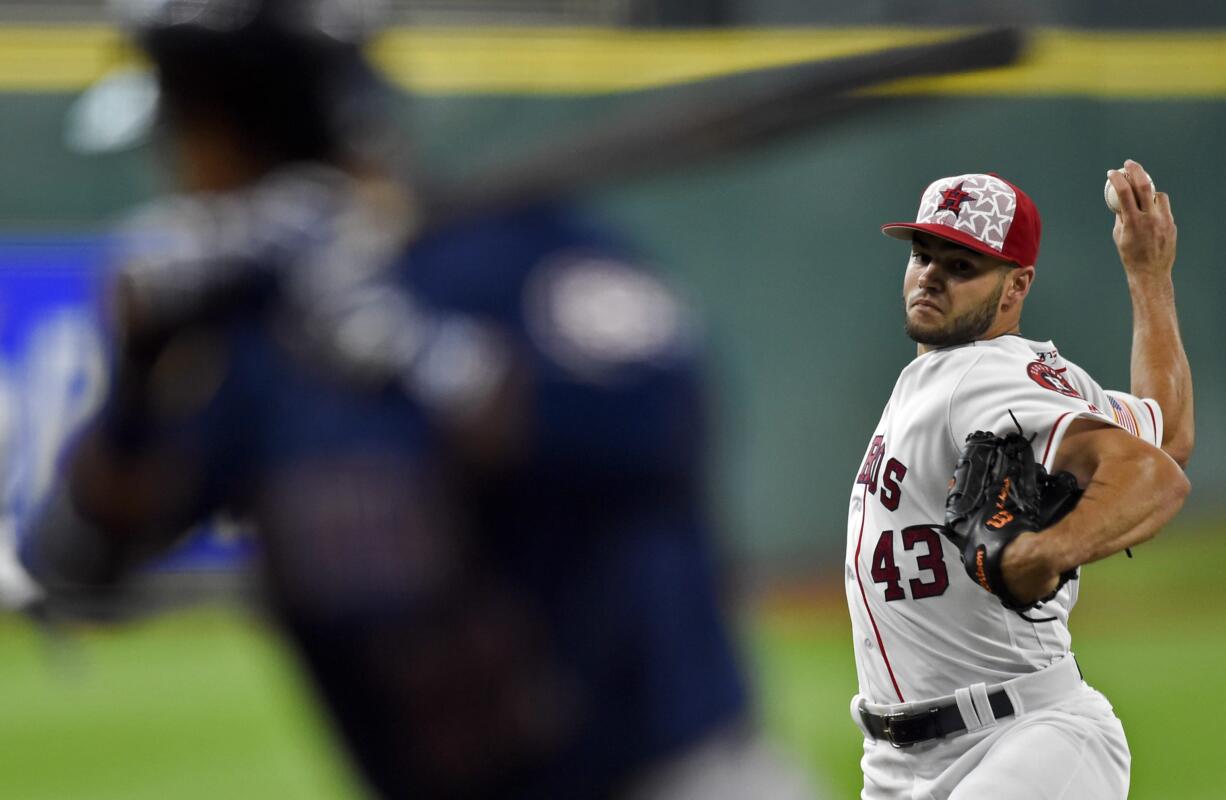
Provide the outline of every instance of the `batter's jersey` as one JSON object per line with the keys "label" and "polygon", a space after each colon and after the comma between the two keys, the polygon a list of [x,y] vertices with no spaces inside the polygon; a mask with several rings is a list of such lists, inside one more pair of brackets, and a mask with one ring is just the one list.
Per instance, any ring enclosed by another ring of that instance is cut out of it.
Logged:
{"label": "batter's jersey", "polygon": [[[361,516],[379,519],[391,512],[379,486],[338,482],[344,465],[379,458],[398,474],[399,497],[445,479],[488,569],[544,620],[553,655],[574,699],[574,730],[565,752],[524,779],[533,789],[515,797],[595,798],[643,767],[683,751],[748,714],[747,691],[723,615],[719,570],[705,500],[706,425],[702,343],[688,312],[661,280],[637,265],[631,247],[566,207],[536,206],[460,221],[386,253],[362,225],[360,193],[349,178],[324,167],[302,165],[272,176],[243,195],[162,200],[138,220],[119,247],[160,302],[173,303],[187,290],[234,273],[258,277],[249,300],[209,326],[225,376],[212,399],[149,435],[196,460],[181,468],[203,478],[195,517],[216,509],[273,509],[284,538],[263,531],[270,570],[327,609],[356,608],[366,626],[387,625],[401,609],[395,584],[406,565],[392,562],[407,551],[427,565],[428,547],[390,545],[360,525],[341,537],[319,535],[339,495],[374,497],[360,505]],[[455,477],[446,469],[455,458],[439,420],[491,386],[483,379],[503,351],[515,353],[527,406],[514,467]],[[403,351],[415,354],[395,380],[374,380],[351,368],[393,369]],[[322,463],[332,479],[315,492],[298,477]],[[356,744],[383,752],[378,724]],[[476,351],[476,329],[504,348]],[[379,687],[350,672],[342,687]],[[270,490],[291,483],[293,501]],[[418,797],[401,784],[389,795]]]}
{"label": "batter's jersey", "polygon": [[1052,622],[1030,623],[1008,609],[965,574],[957,548],[942,535],[945,496],[966,436],[978,430],[1004,435],[1019,429],[1031,440],[1036,460],[1050,469],[1063,436],[1075,418],[1088,418],[1122,428],[1158,446],[1162,438],[1162,414],[1155,401],[1101,388],[1085,371],[1062,358],[1053,344],[1009,336],[931,351],[918,357],[902,371],[873,435],[854,484],[849,509],[845,584],[852,623],[860,693],[871,702],[884,704],[916,701],[947,695],[972,684],[1000,682],[1048,666],[1069,651],[1068,617],[1077,597],[1079,580],[1068,581],[1055,598],[1030,616],[1055,618]]}

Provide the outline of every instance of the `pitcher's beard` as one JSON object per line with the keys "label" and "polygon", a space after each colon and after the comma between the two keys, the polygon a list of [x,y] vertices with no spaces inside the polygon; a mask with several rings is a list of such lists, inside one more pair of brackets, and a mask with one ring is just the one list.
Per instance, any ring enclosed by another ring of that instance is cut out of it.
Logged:
{"label": "pitcher's beard", "polygon": [[942,326],[925,326],[913,322],[909,315],[905,315],[905,330],[908,337],[919,344],[934,347],[946,347],[964,344],[979,340],[990,328],[994,322],[1003,288],[1003,282],[997,291],[980,305],[965,312]]}

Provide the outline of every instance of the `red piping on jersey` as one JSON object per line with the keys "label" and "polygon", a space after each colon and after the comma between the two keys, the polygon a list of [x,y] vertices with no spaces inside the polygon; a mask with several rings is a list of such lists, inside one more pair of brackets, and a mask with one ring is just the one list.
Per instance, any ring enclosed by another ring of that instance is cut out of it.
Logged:
{"label": "red piping on jersey", "polygon": [[[1151,421],[1155,436],[1157,439],[1157,430],[1156,417],[1150,403],[1143,400],[1142,402],[1151,417]],[[1155,443],[1161,448],[1161,441]]]}
{"label": "red piping on jersey", "polygon": [[869,605],[863,583],[860,577],[860,556],[864,526],[867,515],[867,496],[868,488],[866,483],[862,499],[862,506],[861,523],[855,555],[856,578],[865,604],[865,608],[874,632],[880,652],[900,703],[905,701],[895,677],[879,631]]}
{"label": "red piping on jersey", "polygon": [[1051,446],[1054,441],[1061,421],[1072,412],[1066,412],[1059,416],[1053,426],[1051,435],[1045,448],[1043,457],[1040,462],[1041,464],[1046,465],[1048,456],[1050,452]]}

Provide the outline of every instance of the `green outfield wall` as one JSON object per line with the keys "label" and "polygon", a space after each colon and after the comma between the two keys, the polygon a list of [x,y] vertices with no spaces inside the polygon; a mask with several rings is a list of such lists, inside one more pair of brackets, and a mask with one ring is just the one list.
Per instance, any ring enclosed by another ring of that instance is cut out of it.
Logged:
{"label": "green outfield wall", "polygon": [[[587,196],[581,202],[634,232],[649,255],[689,294],[701,311],[713,344],[721,437],[714,486],[733,550],[768,564],[804,566],[839,560],[851,481],[897,373],[915,353],[901,331],[901,284],[905,247],[878,234],[879,223],[913,217],[920,190],[935,176],[994,170],[1025,187],[1043,213],[1044,235],[1035,290],[1029,300],[1022,332],[1032,338],[1049,338],[1108,387],[1128,388],[1130,305],[1101,193],[1106,170],[1130,156],[1142,161],[1171,198],[1181,234],[1176,279],[1182,325],[1196,381],[1199,439],[1192,466],[1191,513],[1226,513],[1226,426],[1218,411],[1226,406],[1226,362],[1217,351],[1226,328],[1226,281],[1221,266],[1226,257],[1221,143],[1226,137],[1226,86],[1218,86],[1222,36],[1202,34],[1140,40],[1162,64],[1142,73],[1134,93],[1125,82],[1075,80],[1064,61],[1031,63],[1025,81],[1004,73],[993,80],[896,91],[874,109],[770,148],[713,165],[635,181]],[[12,86],[0,96],[0,226],[7,235],[75,233],[101,229],[123,209],[157,189],[152,149],[94,159],[71,155],[62,144],[63,119],[80,77],[54,90],[36,82]],[[629,102],[624,95],[596,89],[541,92],[441,84],[424,88],[405,108],[406,126],[424,170],[479,180],[482,168],[568,129],[594,125]],[[1113,73],[1111,47],[1100,42],[1099,58],[1088,69]]]}

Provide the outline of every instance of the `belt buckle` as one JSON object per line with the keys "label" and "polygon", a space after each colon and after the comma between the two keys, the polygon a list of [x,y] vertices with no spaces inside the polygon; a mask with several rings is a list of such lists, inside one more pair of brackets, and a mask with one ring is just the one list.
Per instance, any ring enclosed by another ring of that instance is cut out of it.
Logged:
{"label": "belt buckle", "polygon": [[[924,714],[911,714],[899,713],[882,715],[884,721],[883,734],[892,747],[896,749],[906,749],[920,743],[926,740],[923,739],[912,742],[897,743],[894,738],[893,722],[902,718],[917,719]],[[938,713],[940,709],[936,707],[930,707],[925,714],[930,717]]]}
{"label": "belt buckle", "polygon": [[894,738],[893,721],[909,716],[903,713],[896,713],[883,715],[883,723],[884,721],[883,733],[885,738],[894,749],[903,749],[911,746],[915,743],[897,743]]}

